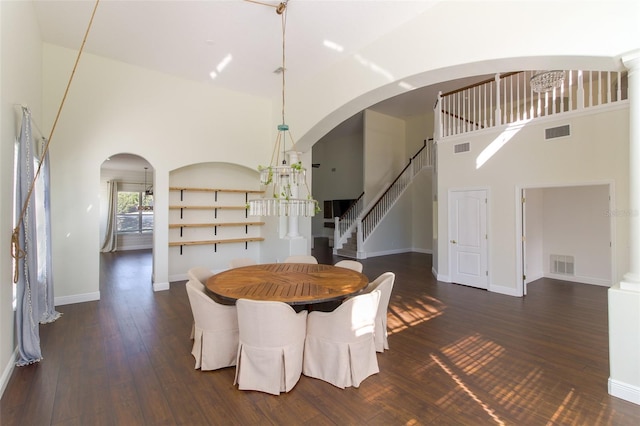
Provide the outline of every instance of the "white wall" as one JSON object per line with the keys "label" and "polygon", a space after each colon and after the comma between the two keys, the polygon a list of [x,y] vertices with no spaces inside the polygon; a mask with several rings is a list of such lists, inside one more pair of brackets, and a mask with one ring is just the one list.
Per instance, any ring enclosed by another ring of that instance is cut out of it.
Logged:
{"label": "white wall", "polygon": [[[313,146],[313,163],[321,164],[319,168],[312,169],[314,186],[312,192],[322,209],[324,200],[345,199],[356,199],[363,192],[363,135],[361,127],[358,132],[334,137],[330,134]],[[333,228],[324,228],[323,210],[312,219],[313,236],[333,236]]]}
{"label": "white wall", "polygon": [[411,216],[411,243],[412,251],[427,253],[432,253],[433,231],[432,186],[432,168],[427,168],[415,176],[413,181],[407,191],[411,194],[412,201]]}
{"label": "white wall", "polygon": [[[413,194],[412,221],[412,242],[413,250],[418,252],[429,253],[433,253],[433,218],[432,197],[433,191],[432,184],[432,170],[430,169],[419,174],[415,177],[415,181],[411,188]],[[425,141],[433,137],[433,131],[434,113],[409,117],[405,118],[406,128],[406,153],[410,157],[416,154],[422,147]]]}
{"label": "white wall", "polygon": [[[609,286],[613,284],[611,270],[611,247],[609,203],[609,185],[587,185],[583,186],[557,187],[543,189],[543,261],[545,276],[572,281]],[[550,270],[550,258],[552,254],[573,256],[575,260],[575,277],[553,274]]]}
{"label": "white wall", "polygon": [[364,113],[364,151],[363,155],[364,167],[364,179],[365,205],[371,202],[381,189],[391,184],[405,165],[408,158],[406,154],[406,139],[405,122],[400,119],[372,111],[367,109]]}
{"label": "white wall", "polygon": [[[78,68],[51,146],[52,174],[52,203],[54,266],[58,281],[55,293],[59,296],[79,295],[88,299],[97,298],[98,276],[100,167],[104,159],[115,153],[128,152],[147,158],[154,169],[155,226],[154,245],[154,286],[166,287],[168,283],[168,198],[169,172],[182,166],[205,161],[236,163],[253,169],[270,157],[272,136],[271,101],[231,92],[153,72],[91,55],[85,53]],[[45,129],[50,127],[75,58],[74,52],[51,45],[44,45],[44,69],[48,82],[44,87]],[[68,262],[69,255],[74,258],[74,263]]]}
{"label": "white wall", "polygon": [[14,312],[12,307],[13,293],[13,279],[12,258],[10,254],[10,242],[14,212],[12,207],[14,142],[18,136],[21,119],[21,111],[15,104],[28,106],[32,113],[32,118],[37,127],[44,130],[41,104],[42,94],[42,66],[40,37],[31,2],[1,1],[0,6],[0,140],[0,197],[0,272],[0,395],[3,391],[13,367],[13,353],[16,346],[14,335]]}
{"label": "white wall", "polygon": [[379,224],[377,228],[371,234],[362,247],[362,251],[366,253],[367,257],[372,257],[412,251],[413,244],[411,224],[412,210],[412,191],[409,187],[400,197]]}
{"label": "white wall", "polygon": [[[610,286],[612,282],[611,229],[609,206],[609,184],[601,185],[584,185],[541,188],[526,188],[525,220],[526,230],[526,269],[527,283],[543,277],[548,277],[577,282]],[[575,274],[571,276],[553,274],[550,270],[550,254],[575,256]]]}
{"label": "white wall", "polygon": [[[469,188],[483,185],[490,188],[489,249],[489,262],[490,290],[516,295],[521,293],[520,272],[516,269],[519,243],[517,233],[519,187],[527,187],[587,184],[595,182],[614,182],[617,196],[613,208],[623,210],[628,206],[628,144],[629,138],[628,107],[593,110],[589,113],[568,115],[560,120],[544,120],[526,125],[520,129],[512,127],[513,137],[492,155],[479,169],[475,160],[491,144],[500,142],[502,129],[479,132],[477,136],[449,138],[438,146],[439,240],[438,276],[444,279],[449,275],[448,266],[448,210],[446,193],[453,188]],[[627,252],[628,230],[628,219],[620,217],[616,224],[615,249],[620,254]],[[573,135],[566,138],[549,141],[543,141],[543,128],[570,123]],[[627,269],[628,260],[624,254],[616,257],[617,281]],[[471,152],[453,154],[453,145],[462,142],[471,142]]]}
{"label": "white wall", "polygon": [[525,217],[526,253],[525,264],[526,282],[529,283],[545,276],[543,253],[543,242],[545,233],[543,224],[544,214],[544,204],[543,189],[535,188],[527,188],[525,195],[526,200],[525,209]]}

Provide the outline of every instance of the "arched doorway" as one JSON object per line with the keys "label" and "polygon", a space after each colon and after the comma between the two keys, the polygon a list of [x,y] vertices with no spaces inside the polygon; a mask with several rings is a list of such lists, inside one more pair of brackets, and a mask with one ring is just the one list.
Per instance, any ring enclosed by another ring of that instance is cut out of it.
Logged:
{"label": "arched doorway", "polygon": [[108,158],[101,164],[100,177],[101,182],[100,227],[101,257],[100,268],[101,276],[116,274],[131,275],[131,268],[121,266],[127,264],[135,264],[135,278],[132,282],[150,283],[153,269],[154,200],[154,169],[146,159],[135,154],[119,153]]}

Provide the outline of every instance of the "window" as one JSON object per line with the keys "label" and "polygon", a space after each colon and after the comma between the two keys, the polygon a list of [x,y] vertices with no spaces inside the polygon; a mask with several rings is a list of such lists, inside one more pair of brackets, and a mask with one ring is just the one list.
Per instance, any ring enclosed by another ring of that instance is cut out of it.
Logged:
{"label": "window", "polygon": [[118,191],[118,198],[117,221],[117,233],[141,233],[152,232],[153,228],[153,196],[143,191]]}

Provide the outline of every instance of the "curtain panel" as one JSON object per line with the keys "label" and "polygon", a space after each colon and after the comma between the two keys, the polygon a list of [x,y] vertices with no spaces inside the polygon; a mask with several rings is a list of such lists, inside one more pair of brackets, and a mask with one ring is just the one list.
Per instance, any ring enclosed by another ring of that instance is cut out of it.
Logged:
{"label": "curtain panel", "polygon": [[18,352],[17,366],[28,365],[42,360],[39,331],[39,324],[55,321],[61,314],[54,310],[53,281],[51,271],[51,242],[49,206],[48,157],[45,153],[41,160],[45,163],[39,177],[41,181],[39,187],[41,194],[39,203],[36,188],[31,189],[35,173],[36,158],[35,151],[37,147],[34,143],[31,124],[31,112],[23,106],[22,111],[22,123],[17,148],[18,152],[16,170],[16,223],[21,223],[18,239],[20,246],[24,251],[24,256],[15,259],[19,273],[16,285],[16,329]]}

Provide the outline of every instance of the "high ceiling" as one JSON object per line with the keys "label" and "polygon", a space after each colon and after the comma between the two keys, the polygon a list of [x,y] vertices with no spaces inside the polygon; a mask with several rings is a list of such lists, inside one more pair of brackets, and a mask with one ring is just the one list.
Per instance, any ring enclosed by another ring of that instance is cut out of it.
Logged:
{"label": "high ceiling", "polygon": [[[143,0],[137,1],[99,0],[85,45],[84,51],[127,63],[215,86],[267,97],[277,97],[281,92],[281,76],[273,72],[282,65],[282,20],[275,10],[278,1],[216,0]],[[339,61],[353,55],[382,36],[429,9],[437,1],[429,0],[412,1],[396,0],[290,0],[287,5],[286,38],[286,85],[291,86],[300,84]],[[95,0],[36,0],[34,4],[44,42],[75,49],[80,47],[96,4]],[[445,84],[413,91],[375,106],[377,111],[396,116],[409,116],[432,110],[437,90],[450,90]],[[214,78],[209,77],[212,70],[218,75]]]}

